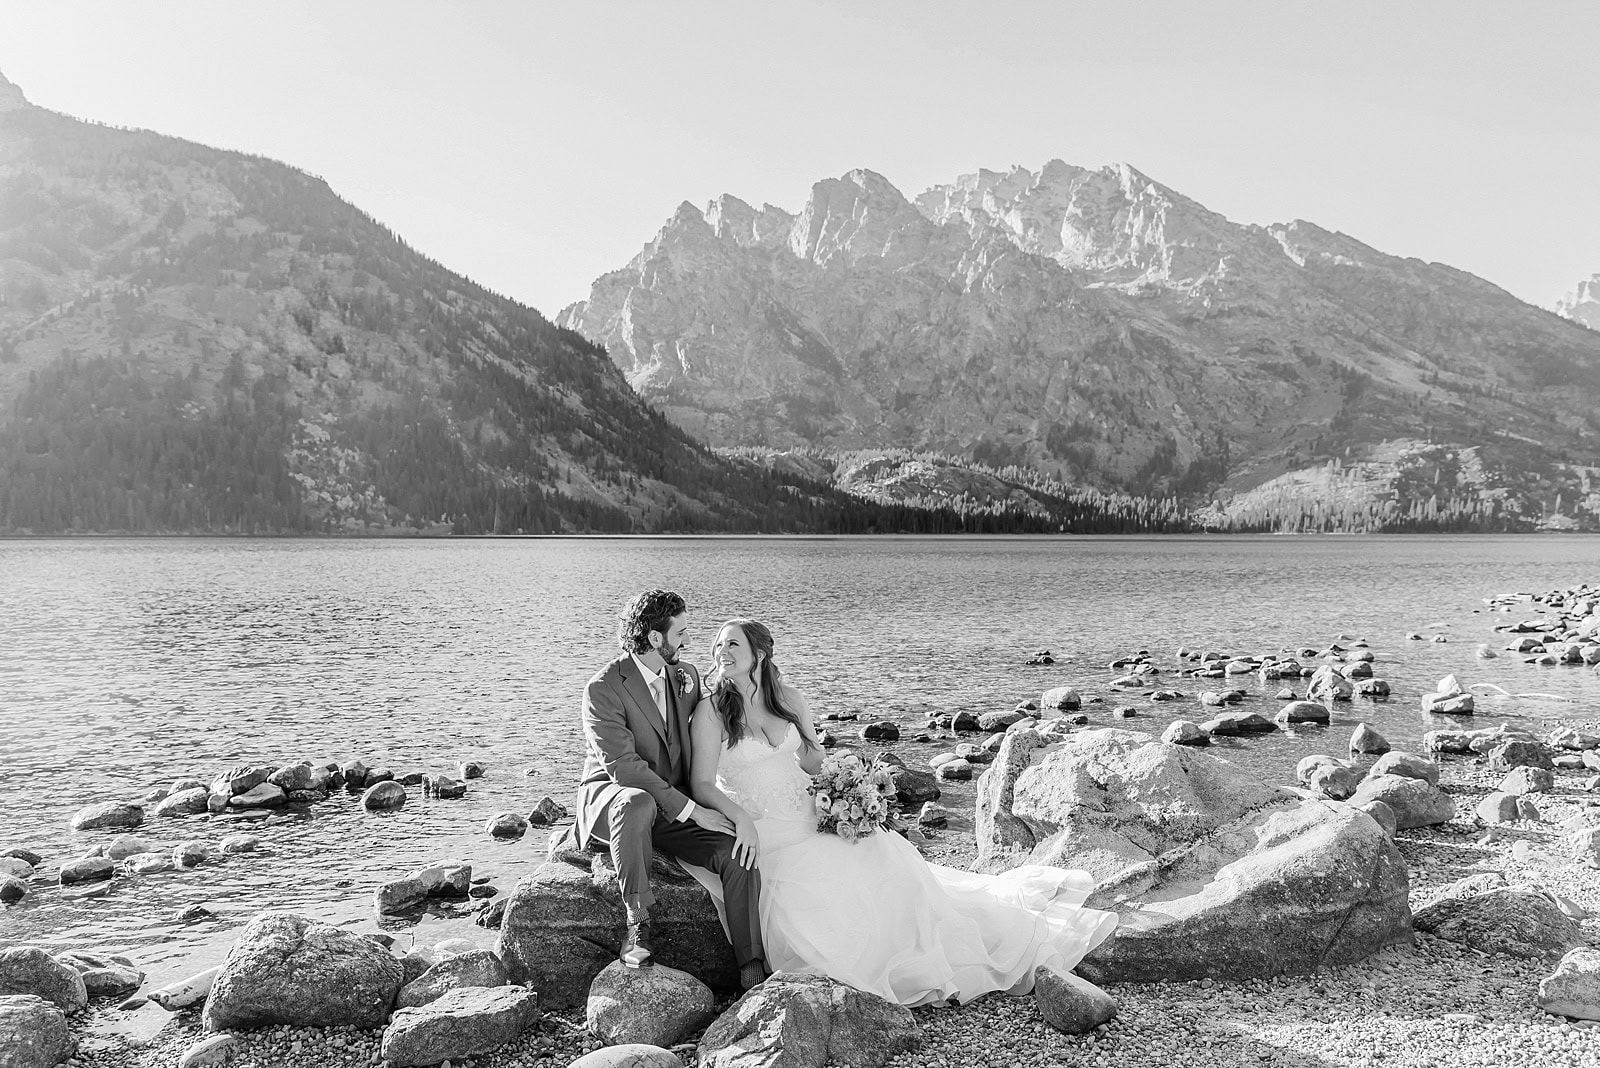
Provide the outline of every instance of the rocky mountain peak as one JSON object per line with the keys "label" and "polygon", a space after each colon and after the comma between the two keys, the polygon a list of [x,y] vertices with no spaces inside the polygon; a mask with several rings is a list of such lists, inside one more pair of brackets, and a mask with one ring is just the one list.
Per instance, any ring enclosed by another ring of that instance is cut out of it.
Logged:
{"label": "rocky mountain peak", "polygon": [[866,169],[855,169],[836,179],[825,179],[815,184],[804,208],[794,220],[789,237],[790,248],[797,257],[825,265],[833,256],[843,253],[850,260],[883,255],[893,235],[917,224],[927,225],[913,206],[896,187],[880,174]]}
{"label": "rocky mountain peak", "polygon": [[1596,274],[1589,279],[1579,283],[1574,291],[1556,304],[1556,313],[1595,330],[1600,330],[1600,274]]}
{"label": "rocky mountain peak", "polygon": [[28,106],[28,102],[20,87],[10,81],[0,72],[0,113],[15,110]]}
{"label": "rocky mountain peak", "polygon": [[758,246],[768,247],[785,242],[796,216],[765,203],[759,211],[739,198],[727,193],[708,203],[703,217],[719,239],[731,240],[744,247]]}

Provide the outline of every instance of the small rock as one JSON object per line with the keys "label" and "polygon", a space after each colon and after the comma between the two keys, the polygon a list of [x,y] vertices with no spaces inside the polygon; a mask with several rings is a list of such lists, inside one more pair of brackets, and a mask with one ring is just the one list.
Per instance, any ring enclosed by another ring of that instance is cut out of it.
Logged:
{"label": "small rock", "polygon": [[209,792],[203,785],[169,793],[153,810],[155,817],[176,818],[206,813],[208,809],[207,801]]}
{"label": "small rock", "polygon": [[88,856],[64,863],[60,868],[58,879],[62,885],[111,879],[116,864],[108,858],[101,856]]}
{"label": "small rock", "polygon": [[225,854],[256,852],[259,846],[259,840],[255,835],[242,834],[226,835],[219,843],[219,849]]}
{"label": "small rock", "polygon": [[232,796],[228,803],[230,807],[245,808],[259,808],[278,807],[286,802],[287,796],[284,790],[271,782],[264,781],[246,790]]}
{"label": "small rock", "polygon": [[1554,789],[1554,775],[1552,771],[1537,767],[1524,765],[1512,768],[1495,789],[1500,792],[1516,795],[1534,793],[1548,792]]}
{"label": "small rock", "polygon": [[925,803],[919,813],[918,820],[919,824],[926,827],[942,827],[947,825],[949,816],[948,810],[936,802],[930,801]]}
{"label": "small rock", "polygon": [[1426,758],[1401,751],[1390,751],[1379,757],[1368,771],[1368,777],[1375,777],[1383,775],[1399,775],[1419,779],[1435,786],[1439,785],[1440,771],[1438,764]]}
{"label": "small rock", "polygon": [[441,774],[430,774],[423,777],[423,788],[424,796],[431,796],[441,799],[457,799],[465,796],[467,791],[466,783]]}
{"label": "small rock", "polygon": [[935,771],[937,778],[947,781],[970,781],[973,777],[975,766],[968,761],[959,758],[955,758],[940,765]]}
{"label": "small rock", "polygon": [[1192,746],[1209,746],[1212,736],[1195,723],[1185,720],[1175,720],[1166,728],[1161,737],[1162,741],[1169,744]]}
{"label": "small rock", "polygon": [[571,1062],[568,1068],[684,1068],[683,1061],[671,1051],[660,1047],[642,1044],[620,1044],[594,1050]]}
{"label": "small rock", "polygon": [[531,822],[517,812],[502,812],[490,818],[485,829],[493,837],[501,839],[520,839],[528,829]]}
{"label": "small rock", "polygon": [[893,721],[884,720],[868,724],[860,730],[860,736],[864,741],[897,741],[900,736],[899,728]]}
{"label": "small rock", "polygon": [[1539,1007],[1552,1014],[1584,1020],[1600,1020],[1600,951],[1586,946],[1572,948],[1563,956],[1553,974],[1540,981],[1536,1002]]}
{"label": "small rock", "polygon": [[79,809],[72,817],[70,825],[72,830],[78,831],[104,829],[131,829],[140,825],[143,820],[143,807],[139,804],[109,801],[90,805]]}
{"label": "small rock", "polygon": [[1351,753],[1382,754],[1389,752],[1391,747],[1382,734],[1365,722],[1357,724],[1349,742],[1349,749]]}
{"label": "small rock", "polygon": [[382,811],[398,809],[405,804],[407,797],[405,787],[391,780],[382,780],[367,788],[361,799],[362,806],[369,811]]}
{"label": "small rock", "polygon": [[192,1043],[182,1053],[178,1062],[178,1068],[203,1068],[224,1063],[237,1051],[238,1039],[232,1034],[218,1034]]}
{"label": "small rock", "polygon": [[1083,1034],[1107,1023],[1117,1015],[1117,1000],[1097,986],[1074,974],[1057,972],[1040,965],[1034,972],[1035,986],[1034,995],[1041,1016],[1048,1025],[1067,1034]]}

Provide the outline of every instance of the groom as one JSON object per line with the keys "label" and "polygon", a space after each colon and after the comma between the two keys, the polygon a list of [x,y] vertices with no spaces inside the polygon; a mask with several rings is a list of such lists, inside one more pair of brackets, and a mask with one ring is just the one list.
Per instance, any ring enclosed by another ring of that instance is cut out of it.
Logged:
{"label": "groom", "polygon": [[622,611],[618,638],[624,653],[587,683],[582,708],[585,760],[577,801],[577,833],[587,845],[609,847],[626,908],[627,930],[618,956],[626,966],[638,968],[652,965],[651,909],[654,899],[648,879],[653,848],[719,874],[722,883],[727,922],[744,990],[762,982],[765,972],[758,917],[759,874],[733,860],[733,823],[719,812],[696,804],[688,796],[689,716],[701,697],[700,679],[693,667],[677,661],[685,642],[687,607],[679,594],[657,589],[638,594]]}

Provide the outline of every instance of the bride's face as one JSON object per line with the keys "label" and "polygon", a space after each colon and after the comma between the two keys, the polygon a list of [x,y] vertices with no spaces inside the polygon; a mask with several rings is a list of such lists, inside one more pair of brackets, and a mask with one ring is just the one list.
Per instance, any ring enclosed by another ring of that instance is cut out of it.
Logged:
{"label": "bride's face", "polygon": [[751,677],[757,661],[742,630],[735,624],[727,624],[718,632],[713,647],[713,667],[722,677],[743,678]]}

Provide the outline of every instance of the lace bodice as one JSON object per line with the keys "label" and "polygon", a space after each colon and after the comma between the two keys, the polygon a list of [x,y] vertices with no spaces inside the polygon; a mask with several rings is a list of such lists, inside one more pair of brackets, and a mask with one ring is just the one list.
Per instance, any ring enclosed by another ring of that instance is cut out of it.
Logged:
{"label": "lace bodice", "polygon": [[811,779],[800,766],[796,757],[802,743],[800,733],[791,723],[777,746],[769,745],[759,734],[741,739],[730,747],[726,742],[720,752],[716,781],[719,789],[756,818],[810,819],[813,812],[813,800],[807,791]]}

